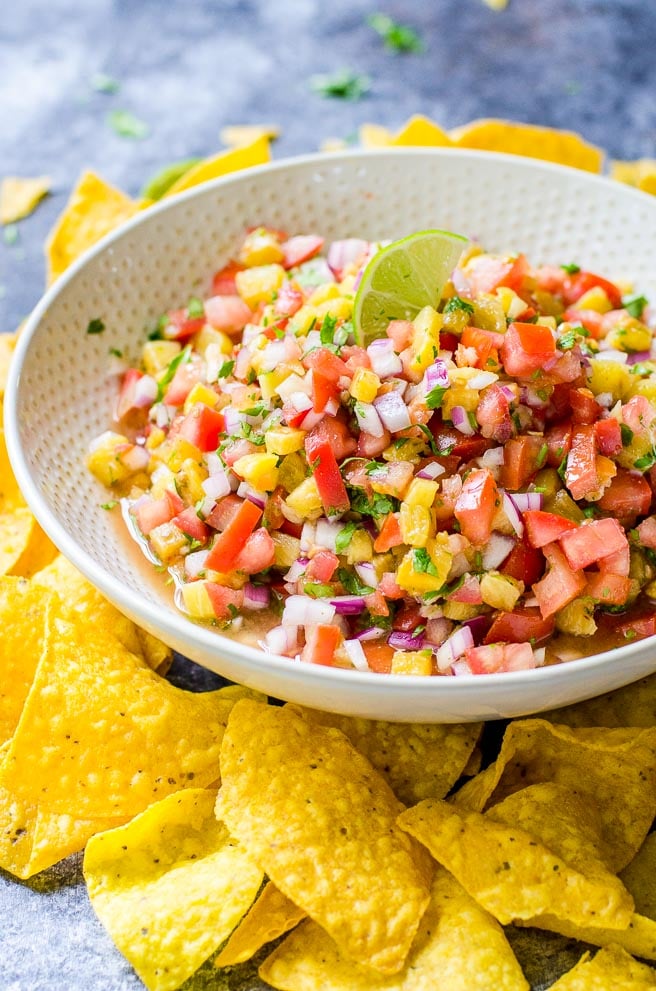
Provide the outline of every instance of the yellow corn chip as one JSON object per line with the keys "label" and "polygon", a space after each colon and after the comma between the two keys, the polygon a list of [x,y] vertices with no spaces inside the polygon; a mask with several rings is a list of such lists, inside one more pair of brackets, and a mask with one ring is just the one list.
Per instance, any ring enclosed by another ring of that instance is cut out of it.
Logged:
{"label": "yellow corn chip", "polygon": [[270,141],[276,140],[280,135],[280,129],[278,125],[272,124],[256,124],[254,125],[230,125],[226,126],[220,130],[219,134],[221,142],[230,147],[238,147],[251,144],[258,139],[263,137]]}
{"label": "yellow corn chip", "polygon": [[25,508],[26,504],[16,481],[9,458],[5,440],[4,430],[0,427],[0,513],[10,512],[20,507]]}
{"label": "yellow corn chip", "polygon": [[549,161],[578,168],[595,173],[601,172],[603,163],[603,152],[598,148],[586,142],[577,133],[495,119],[480,119],[451,131],[450,136],[454,144],[460,147],[502,152]]}
{"label": "yellow corn chip", "polygon": [[250,906],[264,878],[247,853],[214,816],[216,792],[192,789],[169,796],[151,806],[126,825],[95,836],[87,845],[84,860],[84,872],[92,907],[116,943],[150,991],[171,991],[189,978],[226,938]]}
{"label": "yellow corn chip", "polygon": [[271,954],[260,967],[259,975],[274,987],[290,991],[307,991],[312,988],[327,991],[433,991],[506,991],[528,991],[529,987],[500,926],[491,916],[477,905],[457,882],[445,871],[438,869],[432,889],[431,899],[412,947],[406,968],[396,977],[382,977],[344,957],[328,934],[312,921],[305,922]]}
{"label": "yellow corn chip", "polygon": [[44,643],[46,611],[52,596],[23,578],[3,576],[0,580],[0,628],[2,632],[0,639],[0,744],[10,739],[16,728],[40,658]]}
{"label": "yellow corn chip", "polygon": [[500,11],[505,10],[508,5],[508,0],[483,0],[484,3],[491,9],[495,11]]}
{"label": "yellow corn chip", "polygon": [[360,145],[365,148],[384,147],[392,144],[394,137],[388,129],[380,125],[368,123],[360,125],[358,133]]}
{"label": "yellow corn chip", "polygon": [[327,153],[345,150],[348,146],[348,142],[342,138],[336,138],[327,138],[320,143],[319,150],[322,152]]}
{"label": "yellow corn chip", "polygon": [[602,819],[603,860],[612,871],[619,871],[631,860],[641,845],[656,814],[656,729],[577,729],[551,724],[541,719],[513,721],[507,728],[499,756],[495,762],[461,788],[452,800],[461,807],[481,811],[491,802],[497,802],[513,792],[530,784],[552,781],[574,793],[591,795]]}
{"label": "yellow corn chip", "polygon": [[51,188],[51,180],[47,175],[35,178],[6,177],[0,184],[0,224],[9,224],[24,218],[31,214],[42,198],[48,194]]}
{"label": "yellow corn chip", "polygon": [[656,675],[650,675],[645,678],[609,693],[563,708],[539,714],[541,718],[560,724],[576,727],[619,727],[623,726],[642,727],[651,727],[656,725]]}
{"label": "yellow corn chip", "polygon": [[620,874],[621,879],[634,898],[636,912],[651,919],[656,921],[656,833],[650,833],[646,838],[642,846],[634,858]]}
{"label": "yellow corn chip", "polygon": [[422,115],[415,115],[410,118],[389,143],[393,145],[404,146],[436,146],[440,147],[453,146],[454,143],[448,134],[433,121]]}
{"label": "yellow corn chip", "polygon": [[214,156],[206,159],[195,165],[167,190],[165,197],[171,196],[200,184],[230,173],[270,162],[269,142],[266,136],[261,135],[249,144],[241,147],[221,152]]}
{"label": "yellow corn chip", "polygon": [[58,616],[53,608],[46,630],[45,647],[4,766],[4,784],[27,804],[35,801],[45,809],[85,818],[131,816],[155,801],[183,788],[204,787],[217,778],[219,749],[227,718],[236,698],[250,693],[243,689],[195,694],[177,689],[153,673],[141,658],[126,650],[115,638],[94,627],[71,622],[67,614]]}
{"label": "yellow corn chip", "polygon": [[398,798],[406,805],[412,805],[426,798],[443,798],[461,776],[481,733],[482,723],[442,725],[436,724],[403,724],[355,718],[302,708],[300,713],[311,722],[340,729],[358,749],[386,779]]}
{"label": "yellow corn chip", "polygon": [[536,920],[516,920],[516,925],[523,927],[538,928],[559,934],[563,936],[593,945],[603,947],[615,945],[621,946],[627,952],[648,960],[656,960],[656,922],[637,913],[633,915],[627,928],[622,930],[599,927],[582,927],[551,914],[545,913]]}
{"label": "yellow corn chip", "polygon": [[232,966],[252,958],[262,946],[289,931],[305,918],[306,913],[279,891],[273,883],[268,882],[244,918],[231,935],[228,941],[214,962],[217,967]]}
{"label": "yellow corn chip", "polygon": [[236,704],[221,747],[221,786],[216,811],[279,889],[327,930],[347,955],[384,973],[395,973],[402,967],[429,898],[431,865],[418,843],[405,841],[394,820],[403,807],[382,777],[339,731],[308,723],[290,707],[267,706],[246,700]]}
{"label": "yellow corn chip", "polygon": [[0,512],[0,575],[7,574],[28,577],[48,564],[57,555],[57,550],[33,517],[29,509],[18,506],[10,511]]}
{"label": "yellow corn chip", "polygon": [[656,194],[656,159],[645,158],[633,161],[612,160],[610,164],[610,177],[652,194]]}
{"label": "yellow corn chip", "polygon": [[652,991],[656,986],[656,971],[647,965],[635,960],[619,946],[611,946],[598,952],[592,960],[587,952],[574,967],[551,986],[551,991],[608,991],[614,989],[626,991]]}
{"label": "yellow corn chip", "polygon": [[111,604],[63,555],[59,554],[49,565],[35,574],[32,579],[38,586],[48,588],[56,592],[73,613],[76,622],[92,624],[99,628],[112,633],[129,651],[144,658],[148,665],[162,675],[168,670],[173,656],[171,649],[156,638],[138,627]]}
{"label": "yellow corn chip", "polygon": [[619,880],[600,866],[591,877],[586,876],[524,830],[495,821],[491,816],[460,809],[444,801],[427,800],[401,814],[398,819],[399,825],[424,844],[438,861],[452,873],[473,898],[503,925],[518,919],[533,919],[549,911],[558,917],[582,925],[622,929],[629,925],[633,910],[633,900]]}
{"label": "yellow corn chip", "polygon": [[[7,333],[0,333],[0,406],[6,387],[9,368],[12,359],[16,341],[16,335]],[[2,425],[0,419],[0,426]]]}
{"label": "yellow corn chip", "polygon": [[50,285],[77,258],[104,236],[132,217],[139,209],[139,205],[124,193],[104,181],[101,177],[90,171],[86,171],[80,177],[70,197],[66,206],[46,240],[47,280]]}

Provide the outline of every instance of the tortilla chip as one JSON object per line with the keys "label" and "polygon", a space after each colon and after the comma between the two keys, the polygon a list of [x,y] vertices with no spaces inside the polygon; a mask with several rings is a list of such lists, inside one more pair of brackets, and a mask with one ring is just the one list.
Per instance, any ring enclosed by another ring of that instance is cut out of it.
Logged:
{"label": "tortilla chip", "polygon": [[280,135],[280,126],[273,124],[255,124],[253,125],[230,125],[225,127],[220,130],[219,135],[221,142],[229,147],[239,147],[251,144],[258,139],[262,137],[266,138],[269,142],[276,140]]}
{"label": "tortilla chip", "polygon": [[485,815],[461,809],[442,801],[428,800],[400,814],[398,824],[427,847],[438,862],[451,872],[470,895],[503,925],[518,919],[533,919],[548,911],[576,924],[621,929],[629,925],[633,910],[633,900],[619,880],[602,867],[584,874],[524,830],[492,819],[494,809]]}
{"label": "tortilla chip", "polygon": [[398,798],[406,805],[412,805],[426,798],[443,798],[458,780],[467,764],[482,729],[482,723],[441,725],[437,724],[404,724],[350,717],[298,707],[304,718],[319,725],[335,727],[343,732],[353,744],[386,779]]}
{"label": "tortilla chip", "polygon": [[306,913],[291,901],[269,881],[244,918],[231,935],[228,941],[215,961],[217,967],[232,966],[250,959],[267,943],[279,937],[293,928],[306,917]]}
{"label": "tortilla chip", "polygon": [[165,197],[174,195],[200,184],[230,173],[270,162],[269,140],[262,135],[248,145],[221,152],[214,156],[203,160],[189,170],[166,191]]}
{"label": "tortilla chip", "polygon": [[495,11],[501,11],[505,10],[508,5],[508,0],[483,0],[484,3],[491,9]]}
{"label": "tortilla chip", "polygon": [[5,177],[0,184],[0,224],[10,224],[26,217],[32,213],[42,198],[48,194],[51,188],[52,180],[47,175],[35,178]]}
{"label": "tortilla chip", "polygon": [[423,849],[396,827],[396,818],[403,807],[384,780],[339,730],[308,723],[291,707],[268,706],[246,700],[235,705],[221,748],[221,786],[216,811],[280,890],[330,933],[343,951],[357,961],[389,975],[401,969],[429,898],[431,864]]}
{"label": "tortilla chip", "polygon": [[391,145],[394,139],[394,135],[386,128],[376,124],[367,123],[360,125],[358,132],[360,145],[365,148],[383,147]]}
{"label": "tortilla chip", "polygon": [[404,125],[389,143],[398,146],[433,146],[442,147],[453,146],[454,143],[449,135],[433,121],[422,115],[413,115]]}
{"label": "tortilla chip", "polygon": [[264,878],[247,853],[214,816],[215,792],[197,788],[171,795],[152,806],[124,826],[96,835],[87,845],[84,860],[84,873],[92,906],[115,943],[151,991],[171,991],[189,978],[226,938],[250,906]]}
{"label": "tortilla chip", "polygon": [[634,898],[636,912],[656,921],[656,833],[650,833],[646,838],[642,846],[634,858],[620,874],[621,879]]}
{"label": "tortilla chip", "polygon": [[452,800],[460,807],[479,811],[530,784],[552,781],[579,795],[591,794],[601,817],[604,862],[614,872],[621,870],[636,854],[649,830],[656,813],[656,729],[577,729],[551,724],[541,719],[512,721],[506,730],[499,756],[495,762],[460,788]]}
{"label": "tortilla chip", "polygon": [[316,923],[309,921],[303,924],[268,957],[260,967],[259,976],[275,987],[291,991],[306,991],[319,988],[323,991],[420,991],[483,991],[528,991],[529,987],[500,926],[488,913],[481,909],[448,873],[439,869],[436,875],[429,904],[412,947],[406,968],[395,978],[383,978],[343,956],[334,942]]}
{"label": "tortilla chip", "polygon": [[[0,575],[12,575],[29,577],[50,562],[57,555],[57,550],[32,515],[29,509],[20,506],[8,511],[0,512]],[[11,492],[7,495],[11,499]]]}
{"label": "tortilla chip", "polygon": [[320,144],[319,151],[323,153],[328,153],[341,151],[346,149],[349,147],[349,143],[343,138],[330,137],[323,140]]}
{"label": "tortilla chip", "polygon": [[33,576],[34,583],[55,591],[74,615],[77,623],[87,622],[112,633],[132,653],[143,657],[148,666],[164,675],[172,663],[173,653],[169,647],[147,632],[138,627],[110,603],[63,555],[59,554],[51,563]]}
{"label": "tortilla chip", "polygon": [[[16,335],[7,333],[0,333],[0,405],[6,389],[9,367],[12,360],[16,342]],[[0,479],[3,477],[0,473]]]}
{"label": "tortilla chip", "polygon": [[13,473],[7,450],[4,430],[0,427],[0,513],[10,512],[19,507],[25,508],[26,504]]}
{"label": "tortilla chip", "polygon": [[600,951],[591,959],[587,952],[574,967],[551,986],[551,991],[607,991],[611,988],[626,991],[652,991],[656,986],[656,971],[647,965],[635,960],[619,946],[611,946]]}
{"label": "tortilla chip", "polygon": [[192,693],[177,689],[153,673],[141,659],[124,648],[114,636],[90,625],[71,622],[69,616],[52,609],[47,623],[44,649],[3,769],[3,783],[27,804],[34,802],[51,811],[68,813],[80,818],[133,816],[169,793],[192,787],[204,787],[217,778],[220,744],[230,710],[239,694],[248,695],[248,689]]}
{"label": "tortilla chip", "polygon": [[496,119],[480,119],[451,131],[450,136],[454,144],[459,147],[502,152],[549,161],[596,173],[602,172],[603,153],[600,149],[586,142],[577,133]]}
{"label": "tortilla chip", "polygon": [[132,199],[91,171],[86,171],[80,177],[70,197],[66,206],[46,240],[47,280],[49,285],[59,277],[71,263],[103,237],[129,219],[138,212],[139,206]]}
{"label": "tortilla chip", "polygon": [[618,181],[626,183],[651,194],[656,194],[656,159],[643,158],[633,161],[612,160],[610,164],[610,177]]}
{"label": "tortilla chip", "polygon": [[656,961],[656,922],[637,913],[633,915],[628,927],[623,930],[611,929],[599,927],[583,927],[546,913],[536,921],[530,920],[515,922],[521,927],[535,927],[599,947],[618,945],[630,953],[645,959]]}
{"label": "tortilla chip", "polygon": [[144,199],[149,201],[149,205],[162,198],[175,182],[202,160],[198,158],[190,158],[164,166],[147,181],[142,188],[141,195]]}
{"label": "tortilla chip", "polygon": [[540,713],[540,717],[555,723],[576,727],[653,727],[656,723],[656,675],[650,675],[638,681],[606,694],[563,708]]}

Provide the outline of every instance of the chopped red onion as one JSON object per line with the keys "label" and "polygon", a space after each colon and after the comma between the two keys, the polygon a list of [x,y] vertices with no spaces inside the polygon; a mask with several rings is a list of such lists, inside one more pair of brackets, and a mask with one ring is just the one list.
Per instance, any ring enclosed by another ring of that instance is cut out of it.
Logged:
{"label": "chopped red onion", "polygon": [[282,626],[304,626],[329,625],[335,616],[336,608],[331,602],[325,599],[313,599],[305,595],[290,595],[285,602],[282,618]]}
{"label": "chopped red onion", "polygon": [[452,622],[445,617],[428,619],[426,625],[425,642],[427,646],[440,646],[448,637],[452,629]]}
{"label": "chopped red onion", "polygon": [[423,647],[425,640],[423,633],[417,636],[410,632],[400,631],[393,631],[388,637],[388,645],[396,649],[407,650],[411,651],[415,650],[419,650]]}
{"label": "chopped red onion", "polygon": [[388,338],[382,338],[374,340],[368,347],[367,350],[371,363],[373,371],[381,378],[386,378],[390,376],[399,375],[403,370],[403,365],[401,360],[394,350],[394,344],[392,340]]}
{"label": "chopped red onion", "polygon": [[360,578],[366,586],[375,588],[377,584],[377,579],[375,569],[371,562],[363,562],[354,565],[354,569]]}
{"label": "chopped red onion", "polygon": [[511,493],[509,496],[517,510],[521,513],[528,511],[542,510],[543,500],[542,493],[536,492],[531,492],[521,493]]}
{"label": "chopped red onion", "polygon": [[151,406],[157,398],[158,392],[158,385],[154,378],[149,375],[143,375],[135,382],[132,400],[132,405],[136,408],[145,408]]}
{"label": "chopped red onion", "polygon": [[186,555],[184,562],[184,569],[186,577],[193,579],[198,577],[205,568],[206,559],[209,553],[209,549],[202,549]]}
{"label": "chopped red onion", "polygon": [[384,426],[392,433],[399,432],[411,426],[411,421],[408,409],[400,395],[394,391],[391,391],[374,399],[374,407]]}
{"label": "chopped red onion", "polygon": [[327,256],[327,264],[338,280],[341,280],[347,267],[359,261],[369,251],[369,242],[358,238],[348,238],[332,242],[329,248]]}
{"label": "chopped red onion", "polygon": [[225,426],[225,430],[228,435],[232,435],[241,432],[241,426],[244,421],[242,414],[232,406],[227,406],[223,411]]}
{"label": "chopped red onion", "polygon": [[646,361],[650,360],[650,351],[646,350],[641,351],[633,352],[628,355],[628,359],[627,363],[630,365],[633,365],[639,362]]}
{"label": "chopped red onion", "polygon": [[508,385],[502,384],[499,387],[501,393],[508,402],[511,403],[515,402],[517,398],[517,395],[514,389]]}
{"label": "chopped red onion", "polygon": [[462,625],[469,628],[472,634],[475,647],[481,644],[490,626],[490,622],[489,617],[482,615],[464,621]]}
{"label": "chopped red onion", "polygon": [[338,615],[357,615],[364,611],[366,607],[364,597],[355,595],[346,595],[342,596],[337,596],[330,600],[330,604],[334,607],[335,611]]}
{"label": "chopped red onion", "polygon": [[[329,398],[324,407],[324,411],[323,412],[331,416],[336,416],[339,411],[340,406],[336,399],[331,397]],[[303,422],[305,423],[305,419]]]}
{"label": "chopped red onion", "polygon": [[256,611],[267,608],[270,602],[270,590],[268,586],[262,585],[258,585],[248,582],[244,587],[244,598],[243,603],[245,609]]}
{"label": "chopped red onion", "polygon": [[434,480],[445,472],[445,468],[436,461],[426,465],[416,473],[416,477],[424,479]]}
{"label": "chopped red onion", "polygon": [[481,561],[482,567],[485,571],[496,570],[506,559],[514,547],[516,542],[512,536],[495,531],[493,531],[483,551]]}
{"label": "chopped red onion", "polygon": [[513,500],[507,492],[500,490],[502,493],[502,509],[518,537],[522,537],[524,529],[524,525],[519,512]]}
{"label": "chopped red onion", "polygon": [[451,410],[451,420],[455,428],[460,432],[466,436],[472,436],[476,432],[470,421],[467,410],[461,406],[454,406]]}
{"label": "chopped red onion", "polygon": [[372,404],[361,402],[356,402],[354,408],[357,421],[361,431],[369,434],[374,437],[379,438],[384,435],[384,428],[380,418],[376,409]]}
{"label": "chopped red onion", "polygon": [[292,656],[298,649],[298,627],[282,626],[282,625],[271,629],[267,632],[263,644],[264,648],[274,654]]}
{"label": "chopped red onion", "polygon": [[356,634],[356,638],[361,641],[368,641],[378,639],[384,635],[385,631],[383,628],[374,626],[375,627],[370,627],[361,632]]}
{"label": "chopped red onion", "polygon": [[473,676],[473,673],[469,667],[468,663],[464,660],[457,660],[451,667],[451,673],[455,676]]}
{"label": "chopped red onion", "polygon": [[447,670],[464,654],[466,650],[474,646],[474,642],[471,630],[466,626],[461,626],[452,633],[436,652],[436,658],[438,670],[443,671]]}
{"label": "chopped red onion", "polygon": [[249,484],[242,481],[237,490],[237,495],[252,502],[261,509],[265,508],[267,496],[265,492],[262,492],[255,489]]}
{"label": "chopped red onion", "polygon": [[309,431],[326,417],[326,411],[315,412],[313,409],[309,409],[303,418],[301,425],[302,429]]}
{"label": "chopped red onion", "polygon": [[446,388],[450,386],[450,381],[448,373],[448,369],[445,361],[439,358],[435,362],[426,369],[423,381],[423,385],[425,393],[429,392],[436,387]]}
{"label": "chopped red onion", "polygon": [[344,642],[344,648],[354,668],[360,671],[369,671],[370,669],[363,649],[359,639],[346,639]]}
{"label": "chopped red onion", "polygon": [[231,488],[226,471],[222,468],[215,473],[209,475],[201,484],[203,491],[215,501],[231,493]]}
{"label": "chopped red onion", "polygon": [[294,561],[284,576],[285,582],[292,583],[298,581],[305,572],[309,559],[305,557],[300,557],[295,561]]}

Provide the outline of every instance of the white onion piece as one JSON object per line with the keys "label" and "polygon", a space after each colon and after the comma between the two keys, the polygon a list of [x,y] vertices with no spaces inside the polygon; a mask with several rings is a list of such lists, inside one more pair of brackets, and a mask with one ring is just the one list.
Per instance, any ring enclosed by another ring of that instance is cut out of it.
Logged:
{"label": "white onion piece", "polygon": [[300,577],[304,574],[307,566],[309,562],[308,558],[302,557],[304,558],[299,557],[290,567],[284,577],[285,582],[292,583],[298,581]]}
{"label": "white onion piece", "polygon": [[485,571],[496,570],[508,556],[515,545],[515,540],[512,536],[494,531],[491,534],[487,544],[482,553],[481,563],[482,567]]}
{"label": "white onion piece", "polygon": [[149,451],[144,448],[137,445],[129,446],[125,451],[120,452],[119,456],[120,462],[132,471],[137,472],[147,467],[150,460],[150,456]]}
{"label": "white onion piece", "polygon": [[460,406],[454,406],[451,411],[451,419],[454,427],[461,433],[466,436],[472,436],[476,432],[470,421],[469,416],[464,407]]}
{"label": "white onion piece", "polygon": [[205,568],[205,562],[209,553],[209,549],[203,549],[191,553],[186,556],[184,560],[184,570],[186,576],[193,579],[198,577]]}
{"label": "white onion piece", "polygon": [[300,547],[301,551],[307,552],[311,550],[315,544],[316,534],[316,524],[305,522],[302,528],[300,540]]}
{"label": "white onion piece", "polygon": [[225,470],[222,470],[208,476],[201,484],[203,491],[215,501],[231,493],[231,487]]}
{"label": "white onion piece", "polygon": [[451,670],[453,675],[456,676],[474,676],[468,665],[466,661],[460,660],[453,663]]}
{"label": "white onion piece", "polygon": [[504,449],[500,445],[499,447],[491,448],[487,450],[480,456],[478,460],[482,467],[490,468],[501,467],[504,463]]}
{"label": "white onion piece", "polygon": [[242,347],[236,356],[233,372],[234,377],[242,380],[246,379],[249,369],[251,366],[251,353],[248,347]]}
{"label": "white onion piece", "polygon": [[309,397],[312,391],[312,383],[305,378],[300,376],[293,372],[283,380],[276,388],[277,394],[284,400],[291,399],[292,395],[302,393]]}
{"label": "white onion piece", "polygon": [[374,399],[374,407],[384,426],[392,433],[399,432],[411,426],[411,422],[408,409],[400,395],[394,391],[392,391]]}
{"label": "white onion piece", "polygon": [[544,665],[546,656],[546,648],[543,647],[539,648],[534,648],[533,653],[536,667],[540,667]]}
{"label": "white onion piece", "polygon": [[600,344],[600,350],[594,355],[595,360],[608,361],[620,364],[627,364],[629,356],[628,353],[609,349],[610,350],[603,350]]}
{"label": "white onion piece", "polygon": [[282,618],[282,626],[305,626],[328,625],[333,621],[336,611],[334,606],[328,601],[324,599],[313,599],[304,595],[290,595],[285,603]]}
{"label": "white onion piece", "polygon": [[375,588],[377,584],[377,581],[375,569],[371,562],[363,562],[354,565],[354,569],[360,578],[366,586]]}
{"label": "white onion piece", "polygon": [[476,390],[482,390],[497,381],[499,376],[497,374],[483,370],[468,380],[467,387]]}
{"label": "white onion piece", "polygon": [[543,499],[542,493],[536,492],[529,492],[523,493],[514,493],[509,496],[516,508],[520,513],[542,509]]}
{"label": "white onion piece", "polygon": [[315,546],[323,548],[334,552],[336,549],[336,540],[337,536],[343,528],[342,524],[331,522],[325,519],[321,518],[316,521],[315,535],[314,540]]}
{"label": "white onion piece", "polygon": [[368,346],[367,350],[374,372],[381,378],[386,378],[390,376],[399,375],[403,370],[403,365],[401,360],[394,350],[394,344],[392,340],[388,338],[382,338],[374,341]]}
{"label": "white onion piece", "polygon": [[197,514],[201,520],[205,520],[210,514],[216,506],[216,500],[212,496],[208,495],[201,503],[197,510]]}
{"label": "white onion piece", "polygon": [[260,373],[271,372],[287,359],[287,352],[284,340],[274,340],[267,345],[258,355],[258,369]]}
{"label": "white onion piece", "polygon": [[300,424],[303,430],[309,431],[321,421],[326,415],[325,411],[316,412],[312,409],[309,409]]}
{"label": "white onion piece", "polygon": [[242,481],[237,490],[237,495],[244,499],[248,499],[263,510],[266,504],[267,494],[256,489],[246,482]]}
{"label": "white onion piece", "polygon": [[434,480],[445,472],[445,468],[437,462],[431,462],[423,467],[421,470],[416,473],[416,477],[424,479]]}
{"label": "white onion piece", "polygon": [[507,518],[518,537],[522,537],[524,530],[524,526],[519,512],[514,502],[507,492],[503,491],[502,498],[502,509]]}
{"label": "white onion piece", "polygon": [[436,659],[438,670],[445,671],[451,668],[452,664],[456,661],[464,654],[466,650],[474,646],[473,636],[469,627],[463,626],[452,633],[436,651]]}
{"label": "white onion piece", "polygon": [[338,240],[331,243],[327,255],[327,264],[337,278],[341,279],[345,270],[349,266],[361,260],[367,253],[369,249],[369,242],[358,238],[349,238]]}
{"label": "white onion piece", "polygon": [[149,375],[144,375],[135,383],[133,397],[133,406],[139,408],[143,408],[151,406],[156,400],[158,393],[158,385],[154,378]]}
{"label": "white onion piece", "polygon": [[268,631],[262,644],[264,648],[272,653],[289,656],[294,654],[298,649],[298,627],[292,627],[278,626]]}
{"label": "white onion piece", "polygon": [[356,639],[348,639],[344,641],[344,648],[354,668],[360,671],[369,671],[370,669],[363,649],[360,641]]}
{"label": "white onion piece", "polygon": [[372,404],[360,402],[356,402],[354,408],[357,421],[361,431],[363,431],[377,438],[383,437],[384,432],[384,428],[376,409]]}

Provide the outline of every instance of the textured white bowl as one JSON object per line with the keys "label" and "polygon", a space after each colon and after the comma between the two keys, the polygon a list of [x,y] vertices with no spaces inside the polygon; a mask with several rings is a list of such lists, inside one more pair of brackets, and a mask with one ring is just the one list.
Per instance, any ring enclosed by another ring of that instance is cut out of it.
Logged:
{"label": "textured white bowl", "polygon": [[[119,516],[99,508],[109,495],[83,467],[88,441],[110,426],[116,379],[107,376],[110,346],[136,361],[147,329],[165,309],[184,304],[192,292],[203,293],[213,272],[231,256],[246,226],[266,224],[295,233],[318,232],[328,237],[397,238],[419,229],[445,228],[477,238],[489,251],[524,251],[533,263],[577,263],[615,278],[633,278],[637,288],[656,299],[656,199],[616,183],[581,172],[510,156],[454,150],[397,149],[306,157],[265,166],[210,183],[150,209],[86,254],[44,296],[21,335],[8,383],[5,422],[10,456],[20,485],[36,517],[60,549],[123,612],[187,656],[226,677],[283,698],[344,713],[402,721],[459,721],[521,715],[576,701],[620,686],[656,670],[655,638],[560,666],[506,674],[456,678],[385,676],[308,665],[270,656],[196,625],[175,611],[145,562],[131,551]],[[107,329],[100,335],[86,335],[89,319],[101,317]]]}

